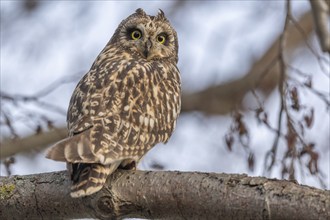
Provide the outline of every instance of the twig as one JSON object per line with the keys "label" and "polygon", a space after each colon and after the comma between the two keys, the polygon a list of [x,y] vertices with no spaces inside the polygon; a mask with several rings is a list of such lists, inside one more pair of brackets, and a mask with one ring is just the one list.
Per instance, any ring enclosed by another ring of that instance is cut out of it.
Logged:
{"label": "twig", "polygon": [[327,109],[330,109],[330,105],[329,94],[325,92],[322,92],[317,90],[311,86],[307,86],[304,84],[300,82],[294,78],[293,77],[289,77],[289,79],[293,81],[299,86],[304,89],[306,89],[323,101],[326,105]]}
{"label": "twig", "polygon": [[81,73],[79,72],[75,74],[74,74],[69,77],[66,77],[68,76],[59,79],[49,85],[43,89],[35,93],[32,97],[38,97],[40,98],[45,96],[49,94],[59,87],[61,85],[67,84],[70,83],[77,82],[81,77]]}
{"label": "twig", "polygon": [[325,76],[330,77],[330,75],[327,70],[325,66],[324,68],[322,61],[328,64],[329,62],[326,57],[319,55],[316,50],[312,47],[308,41],[307,42],[308,37],[304,30],[301,26],[292,15],[293,14],[290,14],[288,15],[290,20],[294,25],[303,37],[305,43],[307,47],[316,58],[318,62],[321,69]]}
{"label": "twig", "polygon": [[[289,23],[289,16],[291,12],[291,9],[290,0],[287,0],[286,8],[287,12],[283,31],[280,37],[279,51],[280,71],[280,77],[278,87],[280,95],[280,109],[278,119],[278,131],[273,143],[271,150],[267,152],[266,156],[265,157],[265,169],[267,166],[267,172],[270,172],[274,165],[276,160],[276,157],[280,135],[282,128],[282,123],[283,111],[284,111],[286,107],[285,98],[285,89],[284,87],[285,83],[286,71],[283,54],[285,45],[284,46],[285,42],[286,33]],[[269,166],[266,165],[269,157],[271,157],[271,162]]]}
{"label": "twig", "polygon": [[11,121],[10,117],[3,108],[2,106],[1,112],[4,118],[4,122],[5,126],[7,126],[9,128],[11,135],[13,135],[14,140],[15,139],[19,137],[14,128]]}
{"label": "twig", "polygon": [[0,98],[4,100],[10,101],[15,104],[19,103],[20,102],[31,102],[35,103],[40,106],[44,108],[46,108],[53,111],[63,115],[66,115],[66,111],[56,105],[41,101],[42,100],[39,100],[37,96],[33,96],[15,95],[10,95],[5,92],[1,91]]}
{"label": "twig", "polygon": [[324,52],[328,52],[330,55],[330,43],[329,22],[329,14],[330,10],[328,5],[325,2],[329,0],[310,0],[310,2],[312,9],[314,17],[315,28],[317,33],[320,44],[323,51]]}

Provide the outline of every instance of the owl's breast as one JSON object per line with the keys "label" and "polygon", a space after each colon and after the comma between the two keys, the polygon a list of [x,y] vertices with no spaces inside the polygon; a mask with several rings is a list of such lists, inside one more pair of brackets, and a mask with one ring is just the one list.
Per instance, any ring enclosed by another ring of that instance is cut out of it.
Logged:
{"label": "owl's breast", "polygon": [[121,119],[119,123],[124,125],[118,129],[121,129],[123,140],[129,141],[131,133],[139,136],[135,139],[145,143],[166,142],[170,136],[175,126],[175,123],[180,111],[180,79],[178,70],[176,66],[171,64],[163,64],[155,62],[140,62],[132,61],[124,64],[126,64],[121,70],[111,76],[107,88],[108,97],[104,104],[108,111],[108,115],[119,114]]}
{"label": "owl's breast", "polygon": [[[102,62],[96,63],[84,79],[79,83],[77,91],[84,90],[84,98],[80,100],[80,94],[76,92],[70,104],[70,109],[77,109],[77,114],[71,114],[68,121],[69,127],[82,127],[80,122],[78,125],[75,121],[81,121],[85,127],[93,124],[101,127],[100,133],[104,133],[104,141],[116,143],[122,146],[136,146],[141,150],[149,149],[157,143],[162,142],[166,142],[170,137],[175,126],[176,120],[180,112],[180,106],[181,102],[180,95],[180,78],[178,68],[170,62],[155,62],[139,61],[124,54],[114,59],[103,57]],[[89,121],[88,123],[80,119],[85,119]]]}

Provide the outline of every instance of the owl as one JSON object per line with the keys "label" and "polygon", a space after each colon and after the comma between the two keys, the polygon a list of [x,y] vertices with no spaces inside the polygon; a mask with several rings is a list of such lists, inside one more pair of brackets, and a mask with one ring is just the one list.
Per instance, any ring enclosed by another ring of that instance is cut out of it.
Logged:
{"label": "owl", "polygon": [[100,190],[103,186],[108,176],[118,168],[132,169],[150,149],[160,142],[167,143],[175,127],[177,118],[180,112],[181,102],[181,85],[179,71],[177,66],[178,58],[178,41],[177,34],[161,10],[156,16],[147,15],[142,9],[137,9],[134,13],[121,22],[109,42],[97,57],[88,73],[82,78],[76,87],[71,98],[67,115],[67,124],[69,132],[69,137],[55,144],[48,151],[46,157],[53,160],[66,162],[71,178],[71,197],[80,197],[92,194]]}

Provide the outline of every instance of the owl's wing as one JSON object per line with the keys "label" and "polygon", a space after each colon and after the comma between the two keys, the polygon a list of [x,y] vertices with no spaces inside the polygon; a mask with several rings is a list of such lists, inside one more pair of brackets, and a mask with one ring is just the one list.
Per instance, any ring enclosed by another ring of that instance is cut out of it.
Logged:
{"label": "owl's wing", "polygon": [[[118,115],[106,117],[111,108],[106,108],[103,104],[112,97],[113,93],[107,96],[103,96],[106,87],[102,84],[102,72],[97,72],[97,68],[92,68],[80,81],[76,87],[70,101],[67,117],[68,128],[69,132],[69,137],[53,145],[45,156],[50,159],[72,163],[92,163],[109,164],[124,159],[118,153],[123,149],[117,142],[112,139],[117,135],[115,127],[120,125],[121,121]],[[114,128],[109,130],[108,126]],[[108,144],[110,140],[112,144]]]}
{"label": "owl's wing", "polygon": [[94,88],[91,86],[89,86],[90,82],[89,77],[94,74],[94,71],[90,71],[82,78],[76,87],[71,98],[67,115],[67,120],[69,133],[69,137],[54,144],[47,153],[46,157],[53,160],[67,162],[76,163],[78,162],[95,163],[99,162],[102,158],[98,158],[94,152],[93,146],[91,142],[91,139],[93,127],[93,122],[89,114],[90,102],[90,97],[92,92],[94,92]]}
{"label": "owl's wing", "polygon": [[166,108],[159,117],[163,117],[163,121],[167,122],[163,127],[165,135],[164,134],[160,141],[166,144],[170,138],[176,126],[176,122],[181,110],[181,81],[179,71],[176,65],[170,65],[169,71],[168,72],[169,78],[164,81],[160,82],[162,88],[165,88],[162,90],[166,91],[165,98],[164,102],[165,102],[164,108]]}
{"label": "owl's wing", "polygon": [[95,92],[95,88],[91,83],[89,79],[95,75],[95,71],[91,70],[79,81],[74,91],[70,100],[69,107],[67,113],[67,121],[69,133],[69,137],[82,132],[88,129],[93,126],[93,123],[90,115],[90,111],[91,94]]}

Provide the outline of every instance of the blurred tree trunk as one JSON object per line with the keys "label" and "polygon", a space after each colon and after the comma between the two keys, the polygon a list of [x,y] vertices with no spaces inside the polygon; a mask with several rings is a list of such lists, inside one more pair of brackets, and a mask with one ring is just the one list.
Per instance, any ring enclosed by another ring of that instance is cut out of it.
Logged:
{"label": "blurred tree trunk", "polygon": [[89,197],[74,199],[69,196],[69,181],[64,171],[24,176],[0,177],[0,219],[48,219],[81,218],[120,219],[125,217],[179,219],[297,219],[301,220],[308,219],[330,219],[330,192],[306,186],[283,180],[268,179],[260,177],[249,177],[245,175],[237,175],[206,173],[164,172],[126,171],[119,170],[109,177],[105,187],[99,192]]}

